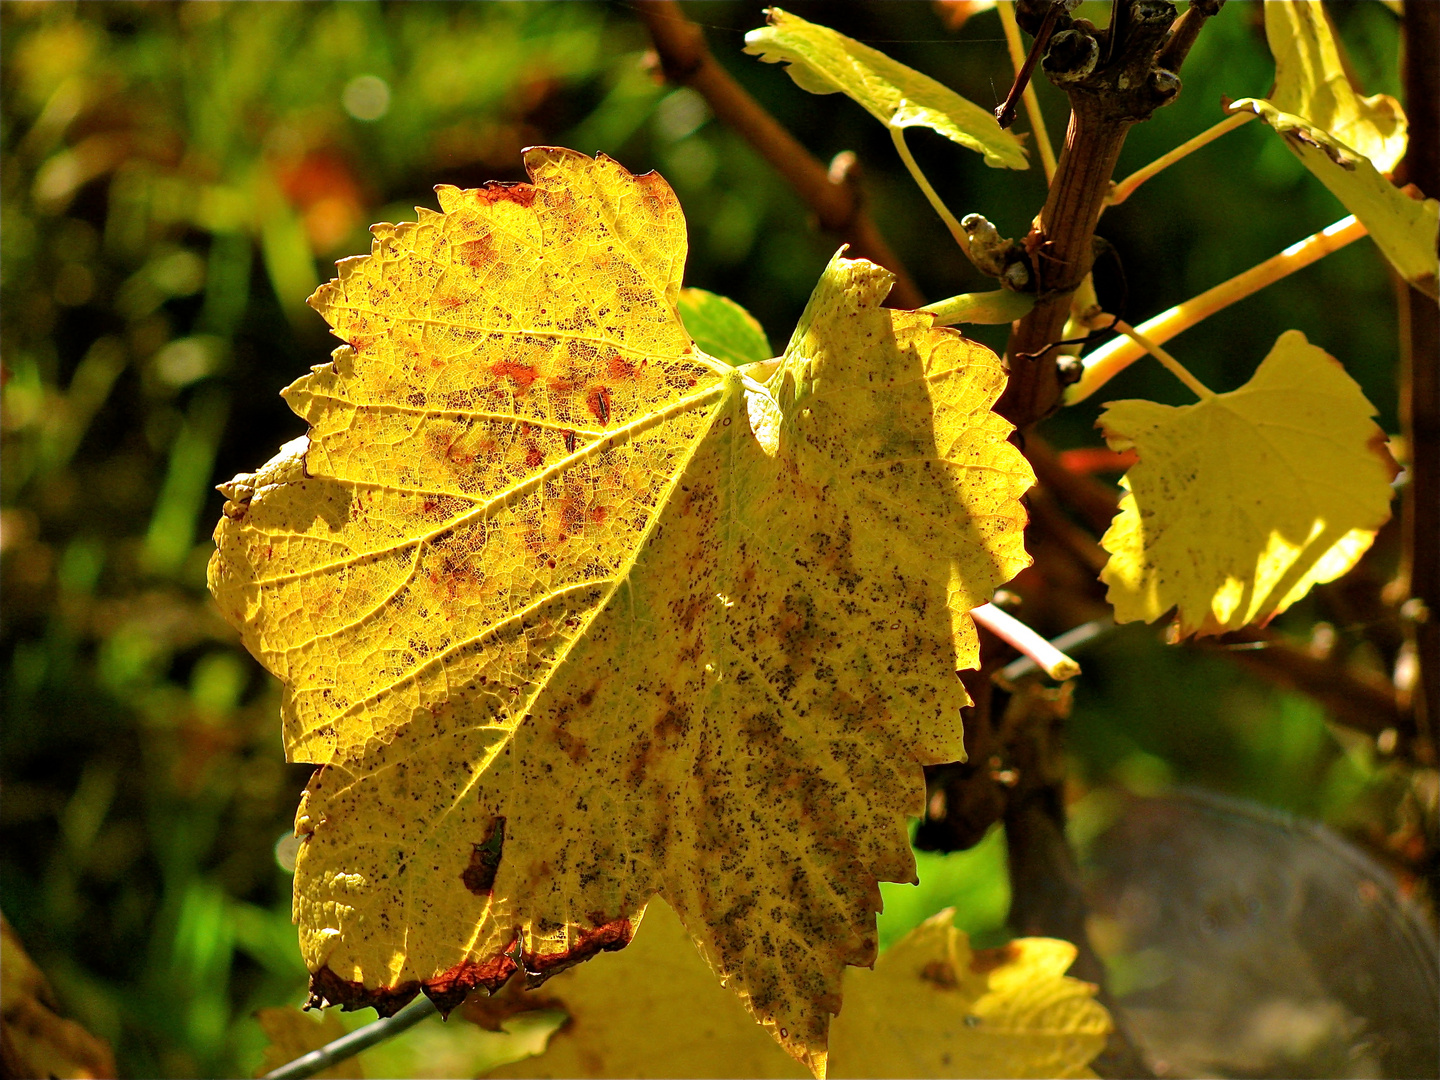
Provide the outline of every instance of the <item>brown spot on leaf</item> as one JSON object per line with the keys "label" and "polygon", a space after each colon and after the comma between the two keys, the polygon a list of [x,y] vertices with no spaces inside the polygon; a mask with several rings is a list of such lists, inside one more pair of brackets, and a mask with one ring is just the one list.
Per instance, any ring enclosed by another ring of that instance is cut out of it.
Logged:
{"label": "brown spot on leaf", "polygon": [[614,379],[634,379],[638,377],[639,368],[626,360],[618,354],[612,354],[608,364],[609,375]]}
{"label": "brown spot on leaf", "polygon": [[936,960],[927,963],[920,973],[922,979],[938,987],[948,990],[955,989],[958,985],[958,980],[953,966],[949,961],[941,960]]}
{"label": "brown spot on leaf", "polygon": [[667,743],[677,742],[688,733],[690,726],[689,718],[672,704],[654,725],[654,733],[657,739]]}
{"label": "brown spot on leaf", "polygon": [[996,948],[974,950],[969,964],[971,971],[980,974],[986,974],[1018,959],[1019,955],[1019,948],[1012,943]]}
{"label": "brown spot on leaf", "polygon": [[473,845],[469,864],[461,876],[466,888],[477,896],[490,896],[501,859],[506,818],[501,815],[492,818],[483,841]]}
{"label": "brown spot on leaf", "polygon": [[640,785],[644,780],[647,774],[653,743],[648,739],[643,737],[636,741],[633,754],[626,773],[626,781],[632,785]]}
{"label": "brown spot on leaf", "polygon": [[513,202],[522,207],[530,207],[533,203],[536,192],[535,187],[529,183],[513,181],[506,182],[494,181],[472,191],[477,201],[482,204],[492,204],[504,201]]}
{"label": "brown spot on leaf", "polygon": [[544,463],[544,457],[538,446],[532,444],[527,447],[525,459],[525,464],[527,467],[534,468]]}
{"label": "brown spot on leaf", "polygon": [[554,728],[554,734],[556,742],[562,751],[577,765],[585,761],[589,756],[587,747],[584,740],[566,730],[562,723]]}
{"label": "brown spot on leaf", "polygon": [[480,269],[497,260],[491,235],[486,235],[457,245],[456,252],[459,261],[474,269]]}
{"label": "brown spot on leaf", "polygon": [[537,373],[533,366],[510,361],[501,361],[491,365],[492,373],[498,378],[509,378],[514,381],[517,392],[522,393],[526,392],[537,378]]}
{"label": "brown spot on leaf", "polygon": [[591,388],[587,393],[587,406],[590,412],[603,424],[609,423],[610,413],[610,395],[607,387],[601,386]]}

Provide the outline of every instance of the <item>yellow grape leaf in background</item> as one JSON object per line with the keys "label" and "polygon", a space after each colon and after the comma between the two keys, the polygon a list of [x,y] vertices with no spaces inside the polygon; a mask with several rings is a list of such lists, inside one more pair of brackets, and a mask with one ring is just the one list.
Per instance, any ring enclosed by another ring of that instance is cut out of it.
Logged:
{"label": "yellow grape leaf in background", "polygon": [[1141,400],[1110,402],[1098,421],[1112,450],[1136,450],[1140,461],[1126,474],[1119,513],[1101,541],[1111,556],[1101,575],[1118,622],[1151,621],[1175,607],[1177,636],[1220,633],[1272,618],[1318,584],[1338,578],[1352,567],[1390,516],[1391,483],[1398,470],[1372,417],[1376,411],[1338,361],[1294,331],[1285,332],[1242,388],[1178,408]]}
{"label": "yellow grape leaf in background", "polygon": [[[1048,939],[1019,939],[1001,949],[971,952],[965,934],[951,926],[952,911],[941,912],[880,955],[873,971],[851,968],[844,977],[845,1007],[831,1026],[830,1077],[1089,1077],[1088,1063],[1103,1049],[1111,1024],[1105,1009],[1093,999],[1094,986],[1063,975],[1076,954],[1072,944]],[[546,1001],[564,1007],[571,1020],[552,1036],[545,1054],[492,1071],[494,1078],[595,1077],[802,1077],[807,1074],[779,1050],[734,998],[717,985],[676,915],[660,900],[652,902],[634,942],[625,952],[562,974],[545,989]]]}
{"label": "yellow grape leaf in background", "polygon": [[1440,257],[1436,250],[1440,232],[1440,202],[1433,198],[1416,199],[1392,184],[1364,157],[1302,118],[1282,112],[1268,101],[1244,98],[1229,105],[1229,112],[1251,111],[1261,118],[1279,135],[1304,164],[1365,227],[1396,271],[1414,286],[1434,299],[1439,295]]}
{"label": "yellow grape leaf in background", "polygon": [[883,53],[828,28],[807,21],[777,8],[768,8],[769,25],[746,33],[746,51],[769,63],[786,63],[788,73],[800,88],[815,94],[845,93],[890,128],[927,127],[961,145],[984,155],[987,166],[1017,169],[1029,168],[1023,145],[1014,133],[1001,128],[994,114],[964,98],[941,83],[894,60]]}
{"label": "yellow grape leaf in background", "polygon": [[297,815],[296,914],[315,999],[391,1012],[421,990],[448,1008],[476,986],[496,988],[519,970],[530,983],[628,940],[644,903],[661,892],[701,942],[713,967],[792,1054],[819,1072],[844,965],[873,961],[879,880],[914,880],[906,820],[924,807],[923,764],[964,757],[959,711],[968,700],[955,671],[979,662],[970,611],[1026,564],[1020,497],[1034,477],[991,408],[1005,381],[995,354],[918,314],[881,308],[892,277],[866,261],[831,260],[782,359],[733,369],[694,350],[676,312],[685,248],[684,219],[665,181],[561,149],[532,148],[525,159],[534,184],[440,191],[443,213],[377,229],[372,255],[349,260],[312,301],[348,344],[284,394],[311,430],[258,472],[232,480],[209,577],[218,603],[253,653],[284,681],[285,746],[292,759],[319,763]]}
{"label": "yellow grape leaf in background", "polygon": [[0,914],[0,1077],[50,1077],[59,1080],[83,1080],[116,1077],[116,1068],[109,1044],[72,1020],[61,1015],[48,979],[32,960],[7,920]]}
{"label": "yellow grape leaf in background", "polygon": [[1276,63],[1276,85],[1269,99],[1277,110],[1301,117],[1369,159],[1377,171],[1389,174],[1404,155],[1407,143],[1407,119],[1397,100],[1387,94],[1360,97],[1345,73],[1340,52],[1320,0],[1271,0],[1263,5],[1268,44]]}
{"label": "yellow grape leaf in background", "polygon": [[[347,1030],[335,1013],[318,1014],[295,1008],[274,1007],[257,1010],[255,1015],[269,1041],[264,1052],[263,1062],[255,1075],[262,1076],[347,1034]],[[364,1072],[358,1057],[350,1056],[313,1075],[324,1080],[347,1080],[364,1077]]]}

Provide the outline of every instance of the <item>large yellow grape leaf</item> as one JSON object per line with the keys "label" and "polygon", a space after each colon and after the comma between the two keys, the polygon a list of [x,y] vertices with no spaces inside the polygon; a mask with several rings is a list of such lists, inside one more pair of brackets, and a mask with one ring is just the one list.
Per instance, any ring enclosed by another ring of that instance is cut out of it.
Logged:
{"label": "large yellow grape leaf", "polygon": [[1013,132],[1001,128],[994,114],[960,96],[946,86],[872,48],[835,31],[773,7],[766,10],[769,25],[746,33],[746,51],[769,63],[786,63],[786,70],[799,87],[814,94],[845,93],[889,128],[927,127],[961,145],[983,154],[987,166],[1028,169],[1023,145]]}
{"label": "large yellow grape leaf", "polygon": [[835,257],[766,385],[693,349],[675,313],[686,242],[679,208],[664,181],[565,150],[527,151],[532,184],[440,191],[443,213],[377,229],[372,255],[348,261],[313,301],[348,344],[284,395],[311,429],[261,470],[232,480],[211,567],[211,589],[253,653],[284,681],[285,745],[292,759],[320,763],[297,814],[296,917],[316,999],[390,1012],[422,990],[447,1008],[475,986],[496,987],[521,968],[531,983],[628,939],[646,900],[662,892],[702,943],[713,966],[790,1052],[819,1071],[844,966],[874,959],[878,880],[913,880],[905,819],[923,807],[922,764],[962,758],[960,669],[978,662],[970,610],[1025,564],[1019,496],[1034,479],[991,407],[1005,380],[996,356],[919,314],[881,308],[892,277],[876,265]]}
{"label": "large yellow grape leaf", "polygon": [[1391,483],[1397,472],[1370,404],[1339,362],[1294,330],[1281,335],[1252,378],[1240,389],[1178,408],[1141,400],[1110,402],[1098,421],[1112,450],[1136,450],[1139,460],[1122,481],[1128,490],[1101,545],[1112,555],[1101,574],[1118,622],[1151,621],[1175,607],[1177,635],[1214,634],[1269,620],[1318,584],[1338,578],[1356,563],[1390,515]]}
{"label": "large yellow grape leaf", "polygon": [[[944,911],[912,931],[878,958],[873,971],[850,969],[844,977],[845,1007],[832,1025],[829,1075],[836,1077],[1093,1077],[1087,1065],[1104,1047],[1111,1021],[1089,984],[1063,976],[1076,952],[1070,943],[1048,939],[1018,939],[1002,949],[972,952],[965,934],[951,926],[952,911]],[[799,1077],[807,1074],[780,1051],[733,997],[717,985],[677,917],[662,900],[652,901],[634,943],[622,954],[565,973],[546,987],[544,1004],[559,1004],[570,1016],[541,1055],[492,1071],[495,1078],[594,1077]]]}
{"label": "large yellow grape leaf", "polygon": [[1305,119],[1281,111],[1269,102],[1257,99],[1242,99],[1229,105],[1229,112],[1250,111],[1266,122],[1305,165],[1366,228],[1394,269],[1415,287],[1435,299],[1440,285],[1440,255],[1436,249],[1440,235],[1440,202],[1433,198],[1413,198],[1384,178],[1364,155],[1360,154]]}
{"label": "large yellow grape leaf", "polygon": [[1360,97],[1350,82],[1320,0],[1272,0],[1264,5],[1266,37],[1276,64],[1276,85],[1269,99],[1278,111],[1302,117],[1369,159],[1380,173],[1390,173],[1404,155],[1407,143],[1407,119],[1397,100],[1387,94]]}

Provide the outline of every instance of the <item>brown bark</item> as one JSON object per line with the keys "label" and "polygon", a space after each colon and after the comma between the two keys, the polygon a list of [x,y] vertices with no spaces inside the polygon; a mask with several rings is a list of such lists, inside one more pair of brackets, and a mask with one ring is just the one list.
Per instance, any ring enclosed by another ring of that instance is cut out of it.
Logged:
{"label": "brown bark", "polygon": [[[1073,293],[1090,271],[1095,230],[1128,129],[1174,98],[1181,86],[1177,75],[1157,62],[1177,16],[1174,7],[1158,0],[1119,0],[1112,26],[1098,32],[1087,22],[1060,15],[1042,70],[1069,95],[1072,111],[1064,149],[1045,204],[1024,242],[1039,299],[1034,309],[1014,327],[1007,349],[1011,379],[995,410],[1023,430],[1057,407],[1062,389],[1055,350],[1047,347],[1060,340]],[[1053,9],[1043,0],[1020,0],[1016,12],[1022,26],[1033,33]]]}
{"label": "brown bark", "polygon": [[[1403,493],[1403,574],[1408,574],[1409,609],[1419,661],[1420,677],[1413,704],[1416,727],[1428,747],[1433,765],[1437,729],[1440,725],[1440,306],[1413,287],[1402,298],[1401,423],[1410,452],[1409,481]],[[1407,3],[1404,14],[1405,90],[1410,133],[1406,157],[1401,166],[1401,179],[1418,186],[1429,197],[1440,197],[1440,3]]]}

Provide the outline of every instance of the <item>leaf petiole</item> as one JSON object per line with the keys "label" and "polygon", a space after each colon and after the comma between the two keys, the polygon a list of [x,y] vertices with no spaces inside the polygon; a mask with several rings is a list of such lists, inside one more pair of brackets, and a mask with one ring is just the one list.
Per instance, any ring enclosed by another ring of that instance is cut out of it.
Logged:
{"label": "leaf petiole", "polygon": [[349,1033],[316,1050],[307,1053],[265,1074],[261,1080],[301,1080],[313,1076],[350,1057],[404,1032],[426,1018],[437,1013],[438,1009],[428,997],[421,995],[392,1016],[383,1018]]}
{"label": "leaf petiole", "polygon": [[1122,320],[1114,320],[1113,327],[1155,358],[1199,397],[1203,400],[1211,399],[1216,395],[1195,377],[1181,363],[1158,344]]}
{"label": "leaf petiole", "polygon": [[[1291,246],[1264,262],[1140,324],[1137,330],[1151,340],[1162,344],[1211,315],[1366,235],[1367,229],[1352,215]],[[1123,369],[1145,354],[1145,348],[1122,336],[1083,357],[1084,372],[1080,380],[1066,390],[1064,400],[1067,405],[1085,400]]]}
{"label": "leaf petiole", "polygon": [[1165,169],[1214,140],[1254,118],[1255,113],[1237,113],[1226,118],[1205,131],[1178,146],[1114,185],[1106,201],[1106,206],[1115,206],[1125,201],[1141,185]]}
{"label": "leaf petiole", "polygon": [[987,603],[973,609],[969,613],[976,623],[998,636],[1030,659],[1056,681],[1064,681],[1081,674],[1080,665],[1028,626],[992,603]]}
{"label": "leaf petiole", "polygon": [[1023,317],[1035,306],[1034,294],[1016,292],[1007,288],[986,292],[961,294],[926,306],[918,310],[932,314],[936,326],[948,326],[967,323],[972,324],[997,325],[1009,323]]}
{"label": "leaf petiole", "polygon": [[969,240],[968,235],[955,217],[942,201],[911,154],[905,141],[904,128],[891,124],[889,128],[896,149],[913,178],[964,252],[969,258]]}

